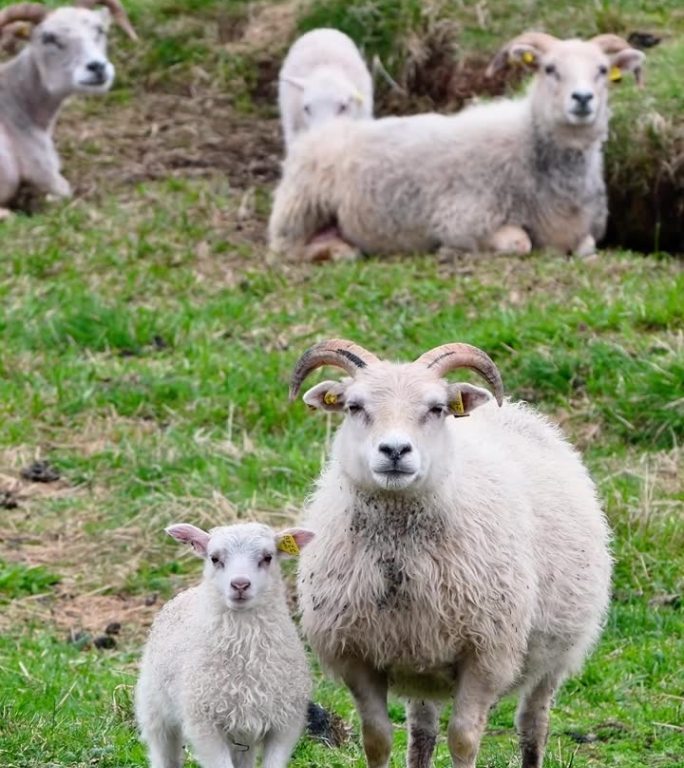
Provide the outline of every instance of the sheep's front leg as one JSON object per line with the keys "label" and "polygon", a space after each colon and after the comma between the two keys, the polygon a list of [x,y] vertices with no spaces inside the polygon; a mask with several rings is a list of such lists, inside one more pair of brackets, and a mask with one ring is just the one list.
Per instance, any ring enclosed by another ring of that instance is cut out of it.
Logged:
{"label": "sheep's front leg", "polygon": [[195,757],[201,768],[235,768],[228,743],[225,734],[217,731],[202,729],[187,733]]}
{"label": "sheep's front leg", "polygon": [[21,142],[22,155],[21,160],[21,177],[41,192],[59,198],[68,198],[72,196],[72,191],[69,183],[60,172],[60,161],[51,139],[47,134],[39,133],[32,133]]}
{"label": "sheep's front leg", "polygon": [[448,743],[454,768],[475,768],[481,739],[486,725],[489,709],[496,701],[498,696],[491,686],[487,684],[483,675],[478,673],[477,667],[465,667],[460,677],[454,699],[454,709],[448,728]]}
{"label": "sheep's front leg", "polygon": [[576,256],[583,258],[594,255],[596,252],[596,243],[594,237],[588,233],[575,248],[573,252]]}
{"label": "sheep's front leg", "polygon": [[286,768],[291,755],[294,750],[303,728],[303,722],[299,722],[289,729],[280,731],[272,731],[268,733],[264,742],[264,752],[262,768]]}
{"label": "sheep's front leg", "polygon": [[294,259],[304,260],[308,258],[307,245],[316,234],[332,222],[322,215],[315,186],[309,179],[303,178],[298,182],[296,172],[285,175],[274,195],[272,212],[269,222],[269,248],[276,253]]}
{"label": "sheep's front leg", "polygon": [[532,689],[522,696],[516,718],[516,723],[519,734],[522,757],[522,768],[541,768],[548,734],[550,710],[556,687],[555,680],[545,678]]}
{"label": "sheep's front leg", "polygon": [[432,756],[435,747],[438,731],[439,706],[435,702],[417,699],[411,699],[408,704],[408,714],[409,740],[407,764],[408,768],[430,768]]}
{"label": "sheep's front leg", "polygon": [[359,661],[348,662],[341,674],[353,696],[361,722],[363,744],[368,768],[387,768],[391,753],[393,732],[387,709],[388,680],[386,675]]}
{"label": "sheep's front leg", "polygon": [[522,228],[511,225],[505,225],[497,230],[489,239],[486,245],[487,249],[499,253],[509,253],[526,254],[530,252],[532,248],[532,244],[529,236]]}

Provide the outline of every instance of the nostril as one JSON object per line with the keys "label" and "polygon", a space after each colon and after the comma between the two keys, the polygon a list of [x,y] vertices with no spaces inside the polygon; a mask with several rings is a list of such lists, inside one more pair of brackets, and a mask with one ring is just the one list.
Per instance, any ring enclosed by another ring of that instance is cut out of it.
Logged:
{"label": "nostril", "polygon": [[230,584],[232,588],[240,592],[242,592],[249,588],[251,584],[250,580],[245,578],[238,578],[231,580]]}
{"label": "nostril", "polygon": [[404,444],[397,449],[399,453],[400,456],[403,456],[412,452],[412,446],[409,444]]}
{"label": "nostril", "polygon": [[106,66],[104,62],[98,61],[91,61],[86,65],[86,69],[91,72],[95,74],[100,75],[104,74]]}
{"label": "nostril", "polygon": [[388,444],[383,443],[378,446],[379,452],[389,457],[392,457],[394,453],[394,447]]}
{"label": "nostril", "polygon": [[412,448],[411,444],[406,443],[404,444],[391,444],[383,443],[378,446],[378,450],[393,461],[397,462],[405,455],[411,452]]}
{"label": "nostril", "polygon": [[580,105],[585,106],[594,98],[594,94],[590,92],[572,92],[572,98],[577,101]]}

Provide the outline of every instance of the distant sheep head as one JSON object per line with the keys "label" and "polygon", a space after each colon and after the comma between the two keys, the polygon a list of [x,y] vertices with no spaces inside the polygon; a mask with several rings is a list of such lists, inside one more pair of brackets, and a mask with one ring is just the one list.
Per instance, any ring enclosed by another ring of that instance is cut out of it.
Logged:
{"label": "distant sheep head", "polygon": [[[51,9],[38,3],[22,3],[8,7],[0,11],[0,30],[18,22],[27,22],[34,25],[29,44],[42,81],[49,92],[57,96],[63,96],[73,93],[100,93],[108,91],[114,80],[114,67],[107,57],[107,35],[111,18],[125,31],[130,38],[136,40],[137,36],[119,0],[81,0],[73,6]],[[94,6],[99,4],[105,7],[94,11]]]}
{"label": "distant sheep head", "polygon": [[364,97],[349,80],[333,69],[320,68],[306,78],[283,75],[282,80],[301,91],[301,118],[304,125],[307,129],[325,122],[333,118],[344,116],[356,119],[362,116],[364,112]]}
{"label": "distant sheep head", "polygon": [[586,41],[576,39],[562,40],[546,33],[530,32],[514,38],[498,52],[487,71],[490,76],[512,64],[522,65],[537,72],[533,95],[536,114],[547,124],[581,127],[607,124],[608,83],[620,80],[624,72],[632,72],[641,85],[644,54],[616,35],[603,34]]}
{"label": "distant sheep head", "polygon": [[[345,420],[337,432],[334,451],[344,471],[353,482],[369,490],[399,491],[424,485],[450,461],[449,443],[453,434],[446,420],[451,416],[466,417],[476,408],[495,399],[501,405],[503,397],[503,384],[498,370],[492,360],[478,348],[462,343],[447,344],[428,351],[412,363],[395,363],[383,361],[358,345],[348,341],[335,339],[315,345],[302,355],[292,375],[290,398],[295,399],[307,375],[320,366],[331,365],[345,370],[351,376],[342,380],[321,382],[305,393],[304,402],[311,408],[345,413]],[[448,372],[467,367],[479,374],[494,390],[494,398],[487,390],[465,383],[449,383],[443,378]]]}

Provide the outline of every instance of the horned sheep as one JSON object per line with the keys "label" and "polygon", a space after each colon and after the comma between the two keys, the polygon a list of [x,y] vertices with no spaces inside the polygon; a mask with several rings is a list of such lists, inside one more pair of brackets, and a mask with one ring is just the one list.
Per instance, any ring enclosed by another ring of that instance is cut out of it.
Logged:
{"label": "horned sheep", "polygon": [[263,524],[247,523],[215,528],[208,533],[187,523],[167,527],[167,532],[177,540],[189,544],[205,562],[202,584],[184,591],[166,604],[155,620],[144,653],[136,694],[136,713],[144,741],[148,744],[151,768],[178,768],[182,763],[182,739],[188,739],[201,768],[254,768],[257,749],[263,744],[263,768],[284,768],[304,726],[311,683],[305,652],[288,610],[277,555],[297,553],[312,538],[309,531],[292,528],[278,533]]}
{"label": "horned sheep", "polygon": [[371,118],[373,110],[373,88],[370,74],[356,45],[346,34],[334,29],[320,28],[306,33],[293,44],[284,61],[279,76],[279,89],[278,98],[285,143],[288,148],[297,135],[332,118],[344,116],[352,119]]}
{"label": "horned sheep", "polygon": [[[119,0],[79,0],[74,7],[50,8],[38,3],[21,3],[0,10],[0,30],[20,22],[27,22],[34,25],[28,44],[14,58],[0,66],[0,218],[10,214],[6,207],[16,195],[22,182],[44,193],[59,197],[71,197],[71,187],[60,171],[60,162],[52,136],[58,113],[65,99],[75,93],[103,93],[109,90],[114,80],[114,68],[106,55],[107,33],[111,16],[133,40],[138,38]],[[104,5],[103,9],[94,10],[96,4]]]}
{"label": "horned sheep", "polygon": [[[640,78],[644,55],[616,35],[600,35],[590,40],[561,40],[544,33],[525,33],[506,44],[489,66],[492,73],[514,61],[537,71],[525,97],[474,105],[451,117],[434,114],[386,118],[368,122],[336,121],[297,142],[284,163],[283,177],[275,195],[269,230],[271,249],[277,253],[305,259],[348,257],[359,250],[375,253],[424,251],[441,247],[468,250],[528,252],[534,246],[589,255],[604,232],[607,215],[602,150],[609,129],[608,83],[628,70]],[[313,240],[316,234],[335,223],[343,239]]]}
{"label": "horned sheep", "polygon": [[[305,524],[316,536],[301,557],[298,580],[303,631],[325,667],[349,686],[362,721],[362,735],[368,768],[387,768],[390,757],[393,730],[387,713],[388,688],[408,699],[408,768],[429,768],[438,730],[439,711],[444,700],[454,701],[448,729],[448,744],[455,768],[474,768],[489,709],[504,693],[520,692],[517,720],[524,768],[541,768],[553,695],[565,677],[578,669],[600,633],[609,598],[611,569],[608,528],[592,482],[580,458],[552,424],[529,407],[503,399],[502,381],[496,366],[483,351],[460,342],[437,347],[408,364],[385,362],[351,341],[331,340],[314,346],[301,357],[293,373],[290,396],[295,397],[308,373],[326,364],[344,369],[350,378],[318,383],[302,398],[309,407],[345,415],[332,444],[330,459],[304,512]],[[495,394],[467,383],[447,383],[444,375],[459,368],[471,368],[488,382]]]}

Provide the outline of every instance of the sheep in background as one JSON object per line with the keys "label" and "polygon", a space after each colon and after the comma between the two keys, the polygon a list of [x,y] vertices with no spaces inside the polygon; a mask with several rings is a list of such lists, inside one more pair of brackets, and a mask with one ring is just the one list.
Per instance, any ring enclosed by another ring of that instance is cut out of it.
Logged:
{"label": "sheep in background", "polygon": [[278,553],[296,554],[311,538],[311,533],[299,528],[276,533],[266,525],[251,523],[214,528],[208,533],[185,523],[165,529],[175,539],[189,544],[205,562],[202,584],[184,591],[166,604],[155,620],[144,653],[136,694],[136,713],[144,741],[148,744],[151,768],[179,768],[182,763],[182,738],[188,739],[202,768],[253,768],[259,744],[264,746],[263,768],[284,768],[304,726],[311,683],[305,652],[287,608],[285,593],[277,560]]}
{"label": "sheep in background", "polygon": [[347,116],[354,119],[372,117],[373,107],[373,88],[370,74],[354,42],[346,34],[334,29],[321,28],[306,33],[295,42],[286,56],[279,75],[279,105],[286,147],[290,146],[295,136],[313,126],[339,116]]}
{"label": "sheep in background", "polygon": [[[324,666],[348,685],[361,718],[363,743],[369,768],[387,768],[390,757],[393,730],[387,713],[388,688],[408,698],[409,768],[428,768],[435,743],[442,701],[451,698],[454,705],[448,729],[448,744],[455,768],[474,768],[489,709],[507,692],[520,691],[517,719],[524,768],[541,768],[553,695],[565,677],[578,669],[600,632],[609,599],[611,566],[609,531],[592,482],[580,458],[556,428],[526,405],[503,400],[502,382],[496,366],[483,351],[465,344],[447,344],[424,353],[413,363],[386,363],[354,343],[334,339],[312,347],[298,360],[289,391],[294,399],[307,375],[324,364],[342,368],[350,378],[318,383],[302,398],[310,408],[342,413],[345,417],[334,438],[330,459],[303,514],[315,537],[300,559],[299,588],[303,630]],[[473,370],[488,382],[495,394],[469,384],[445,382],[444,375],[461,367]]]}
{"label": "sheep in background", "polygon": [[[77,7],[50,8],[37,3],[24,3],[0,9],[0,30],[18,22],[27,22],[34,25],[29,42],[17,56],[0,66],[0,217],[9,215],[6,205],[15,197],[22,182],[31,185],[41,192],[59,197],[71,197],[70,185],[60,172],[60,162],[52,137],[55,122],[61,105],[73,93],[103,93],[109,90],[114,80],[114,66],[107,60],[106,47],[110,15],[133,40],[137,37],[119,0],[81,0]],[[105,5],[103,10],[92,10],[96,4]]]}
{"label": "sheep in background", "polygon": [[276,192],[269,228],[271,248],[274,252],[304,259],[321,258],[321,242],[311,242],[318,232],[335,223],[343,240],[326,240],[322,246],[329,256],[344,255],[352,248],[374,253],[426,251],[443,246],[457,249],[527,252],[533,247],[548,247],[584,255],[592,253],[605,228],[607,209],[601,149],[608,133],[608,83],[630,70],[639,80],[644,54],[614,35],[601,35],[589,41],[561,40],[546,34],[526,33],[509,42],[492,61],[491,72],[516,61],[537,71],[527,96],[472,106],[453,116],[431,114],[357,122],[338,120],[299,140],[285,160],[282,180]]}

